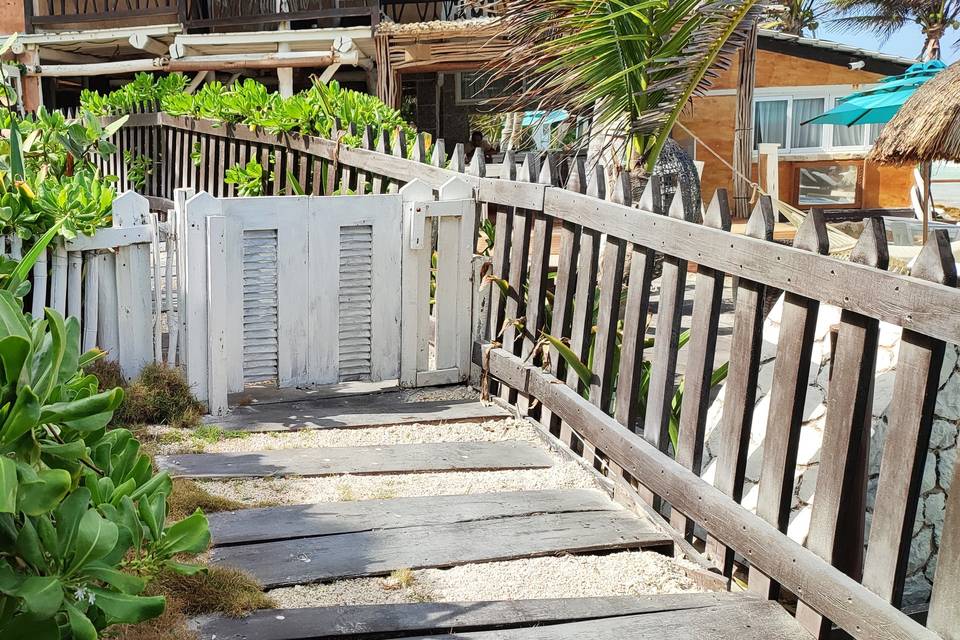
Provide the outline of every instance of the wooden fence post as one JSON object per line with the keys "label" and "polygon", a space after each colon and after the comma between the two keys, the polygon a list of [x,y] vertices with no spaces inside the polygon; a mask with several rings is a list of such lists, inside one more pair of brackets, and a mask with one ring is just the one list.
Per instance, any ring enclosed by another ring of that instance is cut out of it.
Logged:
{"label": "wooden fence post", "polygon": [[[134,377],[147,364],[153,361],[151,293],[150,244],[135,244],[118,248],[116,258],[116,280],[118,360],[125,377]],[[148,200],[132,191],[127,191],[113,202],[113,227],[120,228],[146,224],[150,214]]]}
{"label": "wooden fence post", "polygon": [[[401,309],[401,339],[400,380],[401,386],[414,387],[417,383],[417,374],[427,364],[428,346],[424,320],[429,320],[430,247],[415,251],[410,249],[410,240],[413,230],[412,226],[418,218],[415,214],[413,203],[433,200],[433,188],[418,180],[411,180],[400,190],[403,206],[402,234],[403,246],[401,269],[402,296]],[[419,231],[425,239],[430,237],[425,225]]]}
{"label": "wooden fence post", "polygon": [[212,416],[224,416],[228,410],[227,331],[227,292],[228,282],[226,248],[226,218],[221,215],[206,216],[207,266],[207,390],[209,411]]}
{"label": "wooden fence post", "polygon": [[221,202],[206,192],[201,192],[184,204],[185,220],[184,246],[186,255],[184,261],[186,268],[179,284],[181,313],[184,318],[183,336],[185,340],[184,359],[187,380],[199,400],[206,403],[209,399],[208,382],[208,299],[207,238],[206,217],[222,214]]}

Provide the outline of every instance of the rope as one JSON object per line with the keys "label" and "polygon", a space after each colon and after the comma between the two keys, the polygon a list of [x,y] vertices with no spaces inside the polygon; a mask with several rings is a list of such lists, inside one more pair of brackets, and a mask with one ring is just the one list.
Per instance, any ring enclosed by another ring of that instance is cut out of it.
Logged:
{"label": "rope", "polygon": [[[734,176],[747,182],[753,189],[749,202],[753,202],[757,195],[769,195],[760,185],[749,176],[744,175],[688,128],[679,121],[676,124],[714,156],[734,174]],[[826,224],[830,243],[830,254],[836,257],[846,257],[856,244],[857,239],[842,231],[834,225]],[[771,196],[774,206],[794,227],[799,228],[807,216],[804,212],[778,199]]]}

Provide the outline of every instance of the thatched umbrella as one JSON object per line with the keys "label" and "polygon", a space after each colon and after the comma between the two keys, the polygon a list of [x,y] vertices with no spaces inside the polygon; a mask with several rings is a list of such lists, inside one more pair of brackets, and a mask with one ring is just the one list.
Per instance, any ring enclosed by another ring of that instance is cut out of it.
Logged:
{"label": "thatched umbrella", "polygon": [[913,94],[884,128],[871,151],[869,159],[884,164],[904,165],[943,161],[960,161],[960,63],[954,63],[924,84]]}
{"label": "thatched umbrella", "polygon": [[924,168],[925,191],[923,197],[923,233],[925,238],[927,231],[927,214],[931,163],[939,161],[960,162],[960,63],[954,63],[917,89],[884,128],[869,156],[869,160],[884,164],[902,165],[917,164]]}

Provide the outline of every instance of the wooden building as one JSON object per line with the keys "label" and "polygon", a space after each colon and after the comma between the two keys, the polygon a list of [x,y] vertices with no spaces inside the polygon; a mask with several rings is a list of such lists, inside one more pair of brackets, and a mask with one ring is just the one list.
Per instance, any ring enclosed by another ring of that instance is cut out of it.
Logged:
{"label": "wooden building", "polygon": [[[779,199],[803,210],[814,205],[836,210],[908,207],[911,169],[881,166],[865,159],[882,126],[876,125],[841,127],[826,125],[805,126],[800,123],[832,108],[838,99],[876,83],[881,77],[903,73],[913,60],[827,41],[763,30],[759,32],[753,107],[753,134],[752,179],[765,183],[760,177],[758,147],[762,143],[779,143]],[[704,161],[703,193],[710,194],[719,186],[734,191],[733,164],[737,101],[738,63],[720,75],[710,92],[692,101],[673,135],[692,151],[696,160]]]}

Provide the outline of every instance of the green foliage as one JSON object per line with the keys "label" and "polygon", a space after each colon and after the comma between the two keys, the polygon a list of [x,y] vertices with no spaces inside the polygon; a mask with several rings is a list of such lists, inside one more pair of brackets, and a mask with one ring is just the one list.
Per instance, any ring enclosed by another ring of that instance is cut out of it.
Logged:
{"label": "green foliage", "polygon": [[225,183],[235,185],[238,196],[259,196],[263,195],[266,183],[273,180],[273,172],[267,173],[259,162],[252,160],[245,165],[237,164],[227,169],[225,175]]}
{"label": "green foliage", "polygon": [[146,184],[147,179],[153,174],[153,170],[156,163],[150,158],[142,154],[135,155],[127,149],[123,155],[126,168],[128,181],[136,189],[142,189]]}
{"label": "green foliage", "polygon": [[496,60],[496,75],[508,81],[517,100],[510,110],[523,111],[532,101],[542,108],[564,107],[574,113],[593,115],[594,131],[609,131],[617,142],[610,143],[630,168],[643,164],[651,169],[683,108],[694,93],[708,89],[717,74],[715,69],[728,67],[742,40],[741,34],[758,12],[755,0],[723,0],[705,3],[700,0],[604,0],[505,0],[503,36],[514,43],[509,55]]}
{"label": "green foliage", "polygon": [[99,352],[80,353],[80,325],[48,308],[42,318],[32,318],[22,311],[23,277],[62,225],[58,222],[39,240],[20,264],[0,264],[0,455],[0,637],[95,640],[103,629],[117,623],[136,623],[159,615],[164,609],[163,597],[141,595],[149,579],[163,569],[191,574],[200,568],[175,562],[177,554],[202,552],[210,544],[206,520],[200,511],[172,525],[166,525],[166,501],[172,482],[166,473],[154,475],[150,458],[140,451],[140,444],[126,429],[105,429],[123,398],[122,389],[99,390],[97,379],[82,370],[100,356]]}
{"label": "green foliage", "polygon": [[[271,133],[294,133],[332,138],[337,119],[345,125],[352,124],[361,132],[368,125],[374,127],[375,131],[402,129],[408,138],[415,135],[415,130],[405,122],[400,112],[387,106],[375,96],[343,88],[335,80],[325,84],[317,82],[310,88],[286,99],[250,78],[227,87],[218,82],[209,82],[192,94],[183,93],[184,79],[177,74],[164,77],[139,74],[134,82],[106,96],[87,91],[81,95],[81,107],[101,115],[124,112],[134,105],[153,100],[159,102],[162,110],[171,115],[201,118],[221,123],[262,129]],[[358,146],[362,143],[360,135],[342,137],[343,144]]]}
{"label": "green foliage", "polygon": [[84,110],[96,116],[105,116],[128,113],[151,102],[159,104],[165,97],[183,92],[188,83],[187,77],[180,73],[165,75],[157,75],[149,73],[138,73],[132,82],[127,83],[106,95],[86,89],[81,92],[81,104]]}

